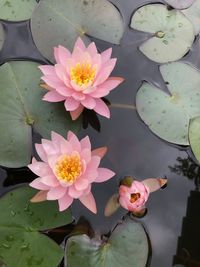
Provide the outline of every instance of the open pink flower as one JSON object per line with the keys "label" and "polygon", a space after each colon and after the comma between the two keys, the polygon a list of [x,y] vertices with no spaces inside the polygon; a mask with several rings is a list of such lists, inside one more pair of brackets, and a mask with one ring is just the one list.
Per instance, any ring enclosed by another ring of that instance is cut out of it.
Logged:
{"label": "open pink flower", "polygon": [[43,162],[37,161],[33,158],[32,164],[27,166],[38,176],[30,185],[32,187],[41,190],[34,198],[34,202],[45,200],[58,200],[59,206],[59,210],[62,211],[68,208],[72,203],[74,199],[78,199],[90,210],[94,213],[96,213],[96,203],[91,191],[91,184],[94,182],[99,183],[107,180],[114,176],[114,172],[106,168],[99,168],[99,166],[101,159],[105,154],[107,149],[104,147],[91,151],[91,144],[88,136],[79,141],[75,134],[69,131],[67,136],[67,140],[60,135],[54,132],[51,135],[52,140],[42,139],[42,144],[36,144],[35,146],[38,154]]}
{"label": "open pink flower", "polygon": [[43,100],[50,102],[54,102],[65,101],[64,104],[67,111],[69,111],[73,120],[79,117],[84,108],[91,109],[108,118],[110,117],[110,110],[101,98],[109,94],[109,92],[119,85],[123,80],[123,78],[117,77],[109,77],[116,64],[116,58],[111,58],[112,48],[106,50],[100,54],[98,53],[94,41],[87,48],[79,37],[76,42],[72,53],[67,49],[62,46],[54,47],[54,54],[56,62],[55,66],[47,65],[43,65],[39,67],[44,75],[42,79],[46,84],[49,92],[45,94]]}
{"label": "open pink flower", "polygon": [[133,181],[131,186],[121,185],[119,188],[119,202],[122,207],[128,210],[134,212],[138,212],[142,210],[140,209],[143,209],[145,204],[148,199],[149,195],[149,191],[147,187],[145,186],[143,182],[135,181]]}

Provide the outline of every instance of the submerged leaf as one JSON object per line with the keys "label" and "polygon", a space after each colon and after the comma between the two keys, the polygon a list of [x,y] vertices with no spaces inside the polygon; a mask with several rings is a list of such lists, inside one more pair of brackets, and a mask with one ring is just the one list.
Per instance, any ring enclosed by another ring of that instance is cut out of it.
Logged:
{"label": "submerged leaf", "polygon": [[[70,49],[72,49],[78,36],[80,36],[86,45],[91,40],[86,36],[92,36],[99,39],[116,44],[119,44],[124,31],[124,27],[122,17],[117,8],[107,0],[56,0],[42,0],[32,15],[31,22],[31,28],[34,40],[38,48],[43,55],[50,60],[53,61],[53,48],[59,44],[63,45]],[[112,23],[110,22],[112,17]]]}
{"label": "submerged leaf", "polygon": [[200,30],[200,0],[195,0],[192,6],[187,9],[186,9],[182,11],[185,16],[193,23],[196,35],[197,34],[199,34]]}
{"label": "submerged leaf", "polygon": [[38,266],[47,267],[57,267],[63,256],[63,251],[58,245],[46,236],[38,232],[41,231],[62,226],[72,222],[72,218],[70,212],[68,211],[60,213],[55,202],[45,202],[38,204],[31,204],[29,200],[34,195],[36,191],[28,187],[20,187],[4,195],[0,200],[0,209],[3,216],[0,216],[0,257],[6,265],[8,267],[16,266],[17,267]]}
{"label": "submerged leaf", "polygon": [[72,122],[68,114],[61,103],[48,103],[42,100],[45,91],[39,87],[41,73],[38,68],[38,63],[21,61],[19,62],[12,62],[6,63],[0,67],[0,90],[1,94],[0,103],[0,153],[0,165],[8,167],[19,167],[27,165],[30,161],[32,152],[32,129],[44,137],[48,139],[52,130],[65,136],[69,129],[77,131],[80,122]]}
{"label": "submerged leaf", "polygon": [[200,162],[200,117],[196,117],[190,121],[189,130],[189,139],[191,147],[192,150],[197,160]]}
{"label": "submerged leaf", "polygon": [[0,3],[0,19],[11,21],[20,21],[30,19],[32,13],[37,4],[38,4],[36,0],[2,0]]}
{"label": "submerged leaf", "polygon": [[138,9],[134,14],[132,18],[130,26],[134,29],[141,31],[146,32],[153,34],[146,42],[142,44],[139,48],[148,58],[152,60],[160,63],[164,63],[177,60],[183,57],[189,50],[193,43],[195,36],[193,26],[191,22],[178,10],[168,10],[166,6],[161,4],[149,4]]}
{"label": "submerged leaf", "polygon": [[107,242],[99,241],[94,239],[90,240],[88,236],[84,235],[77,236],[69,238],[67,244],[66,249],[67,263],[67,267],[75,267],[79,266],[84,267],[102,267],[100,266],[109,267],[131,267],[129,266],[145,267],[147,262],[148,254],[148,243],[146,234],[142,225],[141,224],[130,220],[125,220],[122,224],[117,226],[111,235]]}
{"label": "submerged leaf", "polygon": [[165,0],[166,3],[173,7],[177,9],[185,9],[191,6],[195,0]]}
{"label": "submerged leaf", "polygon": [[184,145],[189,145],[188,136],[188,131],[190,119],[200,115],[200,72],[196,69],[187,64],[179,62],[164,65],[160,67],[161,73],[167,85],[171,95],[145,82],[138,91],[136,97],[136,104],[138,113],[142,119],[156,135],[169,142]]}

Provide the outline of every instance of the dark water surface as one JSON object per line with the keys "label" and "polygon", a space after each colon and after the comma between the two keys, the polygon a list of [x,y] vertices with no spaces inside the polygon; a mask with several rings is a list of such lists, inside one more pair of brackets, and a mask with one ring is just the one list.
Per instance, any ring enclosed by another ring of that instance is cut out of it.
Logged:
{"label": "dark water surface", "polygon": [[[168,177],[168,185],[165,190],[161,190],[151,195],[147,205],[148,209],[147,215],[141,220],[144,224],[151,240],[152,250],[151,267],[169,267],[176,263],[181,263],[185,266],[200,266],[200,194],[195,188],[195,177],[197,182],[200,172],[197,166],[188,157],[186,150],[171,145],[161,140],[153,134],[149,130],[142,122],[134,109],[112,107],[113,104],[135,105],[135,95],[140,85],[142,80],[146,80],[158,86],[163,90],[167,90],[159,72],[157,64],[147,59],[137,48],[140,43],[146,39],[148,35],[131,30],[128,26],[133,10],[142,5],[154,1],[130,0],[113,0],[112,2],[119,8],[125,20],[126,30],[121,46],[113,46],[113,56],[118,58],[118,63],[113,76],[123,76],[126,80],[118,89],[114,90],[108,98],[111,104],[111,120],[100,118],[102,132],[98,133],[91,128],[81,131],[80,137],[87,134],[91,137],[93,147],[108,146],[108,153],[102,165],[116,171],[116,177],[105,183],[93,186],[93,190],[97,200],[98,215],[94,216],[77,201],[73,204],[73,214],[77,218],[83,214],[90,222],[94,229],[101,233],[107,233],[126,212],[122,209],[110,218],[105,218],[103,214],[105,205],[110,196],[117,191],[120,178],[126,175],[132,175],[141,180],[150,177]],[[29,22],[21,22],[19,23],[3,23],[6,31],[7,37],[0,55],[0,63],[13,59],[32,59],[40,62],[44,60],[33,43],[29,28]],[[197,39],[191,51],[183,60],[191,62],[196,66],[200,67],[199,39]],[[110,47],[110,44],[101,41],[95,40],[100,51]],[[12,188],[0,186],[0,194]],[[6,172],[1,170],[0,174],[2,179],[6,178]],[[18,178],[25,175],[26,174],[17,172]]]}

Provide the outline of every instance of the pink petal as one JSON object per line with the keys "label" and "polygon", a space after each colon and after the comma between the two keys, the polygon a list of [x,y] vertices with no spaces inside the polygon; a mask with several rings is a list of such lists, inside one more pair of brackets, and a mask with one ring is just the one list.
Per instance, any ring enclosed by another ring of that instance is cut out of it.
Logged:
{"label": "pink petal", "polygon": [[98,148],[92,151],[92,156],[98,156],[102,159],[105,155],[107,151],[107,147],[101,147],[99,148]]}
{"label": "pink petal", "polygon": [[47,194],[47,200],[56,200],[62,198],[65,194],[67,190],[67,188],[65,187],[59,186],[57,187],[51,188]]}
{"label": "pink petal", "polygon": [[95,99],[91,98],[93,97],[88,96],[87,95],[85,99],[81,101],[81,104],[85,107],[89,109],[93,109],[96,105],[96,103]]}
{"label": "pink petal", "polygon": [[33,163],[28,165],[28,168],[37,175],[43,177],[41,176],[45,176],[48,175],[52,173],[50,167],[46,164],[48,163],[40,162],[35,162]]}
{"label": "pink petal", "polygon": [[88,45],[90,46],[88,46],[86,51],[92,56],[90,57],[94,57],[98,52],[96,46],[94,42],[93,42]]}
{"label": "pink petal", "polygon": [[81,139],[80,144],[81,144],[81,148],[82,150],[86,148],[90,150],[91,150],[91,143],[89,137],[89,136],[84,137],[86,138]]}
{"label": "pink petal", "polygon": [[42,145],[44,150],[48,156],[51,155],[55,155],[59,153],[59,146],[55,143],[52,142],[52,141],[44,139],[42,139]]}
{"label": "pink petal", "polygon": [[108,180],[114,176],[115,174],[114,172],[106,168],[98,168],[98,176],[95,181],[96,182],[98,183],[107,181]]}
{"label": "pink petal", "polygon": [[[64,67],[64,66],[60,64],[56,64],[55,67],[56,74],[60,80],[67,82],[68,81],[67,76],[66,67]],[[69,81],[66,85],[66,86],[70,86],[70,85]]]}
{"label": "pink petal", "polygon": [[94,111],[95,111],[99,114],[108,118],[110,118],[110,111],[108,107],[104,102],[104,101],[100,99],[96,99],[96,106],[94,107]]}
{"label": "pink petal", "polygon": [[76,190],[77,189],[73,186],[75,185],[73,185],[69,187],[68,192],[69,196],[76,199],[80,197],[83,193],[82,191]]}
{"label": "pink petal", "polygon": [[71,54],[68,49],[60,45],[58,47],[58,54],[59,62],[65,67],[67,63],[67,61],[71,56]]}
{"label": "pink petal", "polygon": [[80,100],[78,101],[83,100],[85,99],[85,95],[82,93],[78,92],[74,92],[72,95],[72,97],[76,100]]}
{"label": "pink petal", "polygon": [[86,148],[82,150],[80,154],[82,159],[84,159],[87,165],[90,161],[91,159],[91,150],[87,148]]}
{"label": "pink petal", "polygon": [[53,131],[51,131],[51,136],[52,142],[53,142],[59,145],[61,142],[65,141],[65,138],[61,135]]}
{"label": "pink petal", "polygon": [[74,92],[74,90],[63,85],[64,86],[60,86],[56,87],[56,91],[60,94],[66,97],[72,96],[72,95]]}
{"label": "pink petal", "polygon": [[80,202],[87,208],[92,212],[96,214],[97,212],[96,203],[94,198],[91,192],[90,193],[79,198]]}
{"label": "pink petal", "polygon": [[58,199],[59,207],[59,211],[63,211],[67,209],[72,203],[73,201],[73,197],[72,199],[69,195],[65,194],[62,198]]}
{"label": "pink petal", "polygon": [[52,170],[54,170],[55,165],[57,162],[59,157],[56,153],[56,155],[52,155],[48,156],[48,163]]}
{"label": "pink petal", "polygon": [[79,36],[76,42],[75,41],[74,49],[77,48],[78,48],[83,51],[86,49],[85,45],[81,38]]}
{"label": "pink petal", "polygon": [[47,76],[42,76],[41,79],[49,86],[53,88],[55,88],[63,86],[64,84],[62,80],[58,80],[60,79],[55,76],[49,75],[45,75]]}
{"label": "pink petal", "polygon": [[81,145],[79,140],[75,134],[71,131],[68,131],[68,137],[67,135],[68,140],[72,146],[74,148],[72,149],[79,152],[80,150],[81,152]]}
{"label": "pink petal", "polygon": [[41,181],[42,183],[51,187],[57,187],[59,184],[59,182],[55,176],[55,175],[52,174],[52,175],[45,176],[41,178]]}
{"label": "pink petal", "polygon": [[60,147],[61,154],[67,154],[67,155],[72,153],[73,149],[74,150],[72,145],[69,141],[65,140],[63,140],[62,142],[61,140]]}
{"label": "pink petal", "polygon": [[42,161],[47,162],[47,156],[45,151],[42,145],[40,144],[35,144],[35,148],[37,153]]}
{"label": "pink petal", "polygon": [[55,75],[55,71],[54,66],[48,65],[42,65],[38,67],[43,73],[45,75]]}
{"label": "pink petal", "polygon": [[33,196],[30,200],[31,203],[37,203],[42,202],[48,199],[46,199],[47,196],[47,192],[49,191],[38,191],[40,192],[36,193],[37,194]]}
{"label": "pink petal", "polygon": [[64,104],[67,111],[73,111],[77,109],[79,107],[80,103],[80,102],[71,97],[69,97],[65,100],[65,104]]}
{"label": "pink petal", "polygon": [[49,190],[50,188],[50,187],[40,182],[41,179],[40,178],[36,178],[36,179],[32,181],[29,185],[34,188],[40,190]]}
{"label": "pink petal", "polygon": [[70,113],[72,120],[76,120],[80,115],[83,111],[84,109],[85,108],[81,105],[79,105],[79,106],[76,110],[72,111],[70,111]]}
{"label": "pink petal", "polygon": [[116,63],[116,59],[111,59],[109,64],[108,65],[108,66],[102,68],[99,73],[94,83],[94,86],[96,86],[100,84],[101,84],[107,80],[111,73]]}
{"label": "pink petal", "polygon": [[43,99],[44,101],[53,102],[58,102],[63,101],[67,98],[64,96],[63,96],[56,92],[56,90],[51,90],[53,91],[50,91],[44,95]]}
{"label": "pink petal", "polygon": [[77,180],[74,185],[77,190],[81,191],[85,190],[88,186],[89,185],[89,181],[87,179],[81,178]]}
{"label": "pink petal", "polygon": [[110,60],[112,52],[112,48],[110,48],[106,50],[101,53],[102,63],[103,64],[107,62],[109,60]]}

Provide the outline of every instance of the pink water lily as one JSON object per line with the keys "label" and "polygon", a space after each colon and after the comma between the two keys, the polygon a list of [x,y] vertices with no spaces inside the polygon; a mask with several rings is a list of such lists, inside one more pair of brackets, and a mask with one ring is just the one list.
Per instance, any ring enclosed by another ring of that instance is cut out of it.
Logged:
{"label": "pink water lily", "polygon": [[38,66],[44,75],[41,79],[45,82],[49,91],[42,99],[49,102],[55,102],[64,101],[65,109],[69,111],[73,120],[77,119],[82,112],[84,108],[92,109],[99,114],[108,118],[110,117],[110,112],[108,107],[101,98],[109,94],[109,92],[118,86],[124,79],[119,77],[109,77],[115,66],[117,59],[115,58],[111,58],[112,48],[110,48],[101,53],[98,53],[95,43],[93,41],[87,48],[81,39],[79,37],[76,42],[72,54],[67,48],[60,46],[54,48],[54,54],[56,62],[55,66],[47,65]]}
{"label": "pink water lily", "polygon": [[95,214],[97,212],[95,200],[91,191],[91,184],[94,182],[98,183],[106,181],[115,175],[112,171],[106,168],[100,168],[99,165],[102,158],[105,154],[107,150],[105,146],[91,151],[91,144],[88,136],[79,141],[76,135],[70,131],[69,131],[66,139],[53,131],[51,135],[51,140],[42,139],[42,143],[35,145],[36,150],[42,161],[38,161],[33,158],[32,163],[28,167],[39,177],[29,184],[30,186],[39,190],[38,194],[32,199],[32,202],[39,202],[45,200],[58,200],[59,210],[62,211],[68,208],[72,203],[74,199],[79,199],[83,205],[84,205]]}

